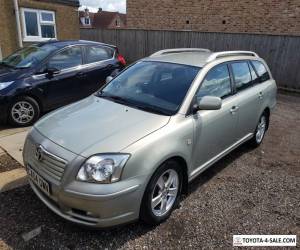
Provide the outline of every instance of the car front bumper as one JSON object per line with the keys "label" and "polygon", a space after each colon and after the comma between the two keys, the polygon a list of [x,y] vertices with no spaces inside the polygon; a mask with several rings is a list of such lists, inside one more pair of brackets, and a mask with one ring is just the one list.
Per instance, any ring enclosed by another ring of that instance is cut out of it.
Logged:
{"label": "car front bumper", "polygon": [[139,209],[140,205],[139,201],[141,196],[140,191],[141,190],[139,185],[134,185],[128,188],[115,193],[108,193],[104,195],[102,194],[97,196],[84,193],[80,193],[69,190],[61,192],[58,196],[47,195],[30,180],[29,182],[33,190],[43,203],[55,213],[60,216],[69,221],[86,226],[102,228],[115,226],[137,220],[139,217]]}
{"label": "car front bumper", "polygon": [[[139,217],[140,206],[145,188],[146,176],[138,176],[110,184],[99,184],[82,182],[75,179],[79,168],[86,159],[76,155],[57,145],[42,135],[35,129],[33,129],[26,140],[23,153],[24,162],[25,166],[29,166],[50,185],[50,195],[45,192],[30,178],[29,183],[36,194],[51,210],[60,216],[70,221],[86,226],[102,228],[107,227],[111,227],[137,220]],[[48,170],[49,166],[35,159],[35,149],[38,145],[42,145],[48,150],[55,155],[64,158],[69,162],[66,167],[60,180]]]}

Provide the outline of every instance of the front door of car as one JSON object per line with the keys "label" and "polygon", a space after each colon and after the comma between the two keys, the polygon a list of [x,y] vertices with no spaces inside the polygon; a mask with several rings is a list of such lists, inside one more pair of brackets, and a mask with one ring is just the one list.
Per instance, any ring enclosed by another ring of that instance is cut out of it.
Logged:
{"label": "front door of car", "polygon": [[222,106],[220,110],[201,110],[194,114],[195,132],[194,130],[193,168],[192,175],[204,168],[219,155],[236,142],[236,131],[238,119],[238,114],[236,110],[237,102],[235,96],[232,95],[233,91],[229,68],[227,64],[220,64],[211,69],[207,74],[201,85],[201,86],[196,94],[196,98],[199,99],[205,96],[214,96],[222,98]]}
{"label": "front door of car", "polygon": [[86,76],[84,71],[81,69],[82,65],[82,50],[80,46],[73,46],[65,49],[57,53],[49,59],[46,65],[46,73],[48,69],[55,72],[52,74],[45,74],[46,80],[46,90],[45,97],[47,101],[47,105],[49,109],[58,107],[69,103],[78,100],[83,97],[82,89],[83,89]]}
{"label": "front door of car", "polygon": [[111,75],[111,73],[118,69],[118,66],[114,57],[114,53],[115,51],[111,48],[104,46],[85,46],[85,57],[84,64],[85,62],[84,69],[87,76],[87,81],[85,86],[86,88],[86,95],[92,94],[94,92],[104,85],[107,77]]}

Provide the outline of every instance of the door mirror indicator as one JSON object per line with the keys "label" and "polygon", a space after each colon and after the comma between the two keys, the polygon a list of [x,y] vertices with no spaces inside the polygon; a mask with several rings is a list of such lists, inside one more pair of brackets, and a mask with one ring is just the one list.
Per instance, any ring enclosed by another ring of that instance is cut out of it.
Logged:
{"label": "door mirror indicator", "polygon": [[106,84],[110,82],[113,78],[112,76],[108,76],[106,79]]}
{"label": "door mirror indicator", "polygon": [[213,96],[205,96],[198,100],[197,100],[196,104],[193,106],[193,110],[196,112],[199,110],[217,110],[221,109],[222,105],[222,101],[221,98]]}
{"label": "door mirror indicator", "polygon": [[56,68],[47,68],[46,71],[47,76],[51,78],[52,77],[55,75],[60,73],[60,70]]}

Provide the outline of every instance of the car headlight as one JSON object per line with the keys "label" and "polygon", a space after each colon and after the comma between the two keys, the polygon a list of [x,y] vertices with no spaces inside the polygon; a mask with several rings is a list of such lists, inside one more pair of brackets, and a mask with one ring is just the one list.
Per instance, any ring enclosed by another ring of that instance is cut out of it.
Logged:
{"label": "car headlight", "polygon": [[91,157],[87,159],[85,163],[82,165],[77,175],[77,180],[88,182],[103,183],[112,183],[117,181],[120,179],[123,168],[130,156],[129,154],[100,154]]}
{"label": "car headlight", "polygon": [[14,82],[15,81],[11,81],[9,82],[0,82],[0,90],[5,89],[6,88]]}

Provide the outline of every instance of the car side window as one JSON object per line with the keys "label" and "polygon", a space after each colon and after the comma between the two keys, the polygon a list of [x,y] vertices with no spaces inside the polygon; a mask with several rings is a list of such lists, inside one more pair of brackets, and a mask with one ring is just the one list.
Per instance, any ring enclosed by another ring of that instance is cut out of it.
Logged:
{"label": "car side window", "polygon": [[253,84],[255,84],[259,83],[259,78],[253,67],[254,66],[250,63],[247,65],[249,65],[252,81]]}
{"label": "car side window", "polygon": [[259,77],[259,82],[263,82],[269,80],[270,78],[269,72],[267,70],[263,63],[262,63],[258,61],[251,61],[251,62],[256,70],[257,73]]}
{"label": "car side window", "polygon": [[78,66],[82,64],[82,55],[81,48],[77,46],[75,46],[66,49],[58,53],[51,58],[48,62],[48,68],[54,68],[60,70],[66,69]]}
{"label": "car side window", "polygon": [[114,50],[109,48],[97,46],[89,46],[87,47],[86,48],[86,63],[92,63],[101,61],[110,59],[112,58],[114,54]]}
{"label": "car side window", "polygon": [[252,80],[248,64],[245,60],[245,62],[236,62],[231,64],[233,76],[236,88],[236,90],[241,90],[246,88],[252,85]]}
{"label": "car side window", "polygon": [[203,81],[201,86],[196,95],[198,99],[203,97],[206,96],[214,96],[218,97],[223,98],[231,94],[231,84],[230,77],[227,65],[223,64],[224,65],[219,65],[210,70]]}

